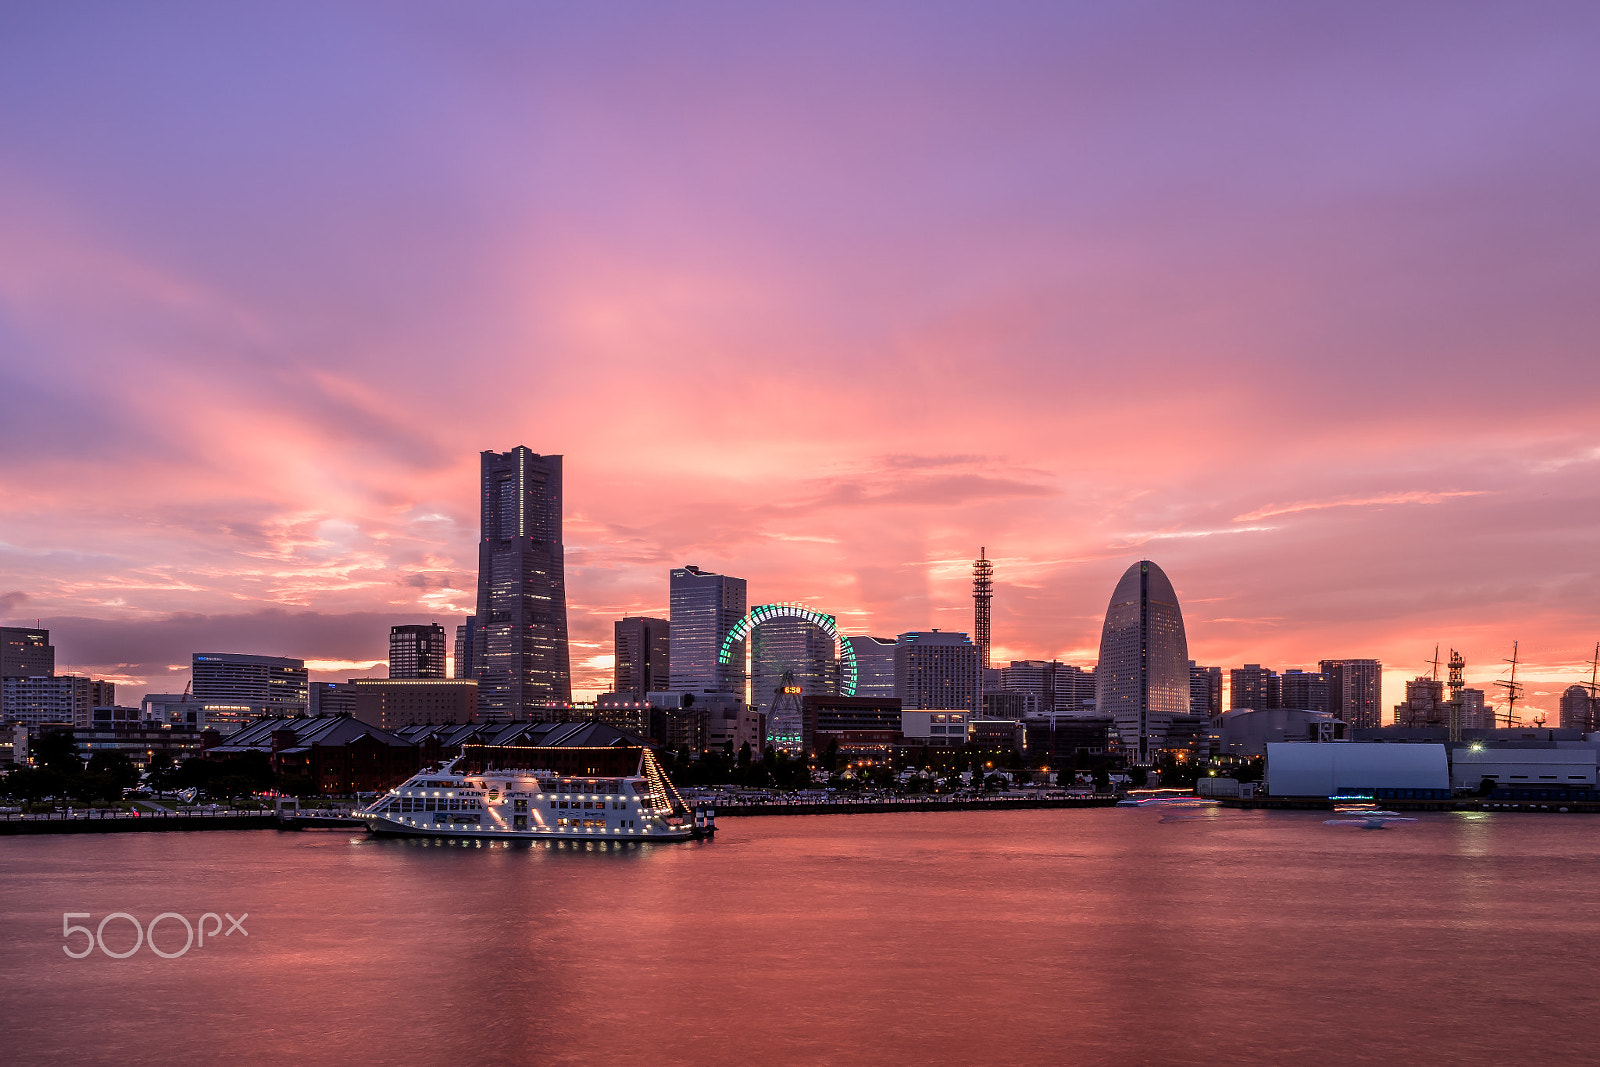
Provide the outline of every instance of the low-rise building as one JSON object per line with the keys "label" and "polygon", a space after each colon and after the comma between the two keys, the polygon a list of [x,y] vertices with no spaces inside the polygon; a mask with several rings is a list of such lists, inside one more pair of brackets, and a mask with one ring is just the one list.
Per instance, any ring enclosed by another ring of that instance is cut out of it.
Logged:
{"label": "low-rise building", "polygon": [[1473,744],[1453,748],[1451,775],[1453,788],[1465,791],[1477,791],[1486,778],[1498,786],[1554,786],[1594,788],[1597,784],[1597,747],[1587,745],[1568,748],[1534,748]]}
{"label": "low-rise building", "polygon": [[966,743],[968,735],[968,723],[972,717],[970,711],[963,709],[901,711],[900,716],[900,729],[905,747],[956,748]]}
{"label": "low-rise building", "polygon": [[899,698],[846,697],[827,694],[807,694],[802,700],[802,753],[806,755],[836,750],[839,755],[852,759],[880,760],[890,758],[896,746],[902,743],[901,723],[902,707]]}
{"label": "low-rise building", "polygon": [[1298,742],[1266,743],[1265,791],[1273,797],[1327,798],[1337,796],[1360,796],[1405,799],[1447,799],[1452,796],[1450,768],[1445,745],[1430,743],[1400,744],[1335,742],[1324,744]]}
{"label": "low-rise building", "polygon": [[185,727],[139,719],[137,709],[113,709],[95,709],[97,714],[102,711],[133,712],[133,717],[114,720],[101,719],[88,726],[80,726],[73,729],[73,739],[80,757],[86,760],[101,752],[122,752],[135,764],[143,768],[159,753],[169,753],[178,759],[200,753],[204,747],[205,736],[203,732]]}
{"label": "low-rise building", "polygon": [[1345,739],[1346,724],[1326,712],[1279,708],[1275,709],[1235,709],[1224,714],[1212,727],[1217,734],[1217,754],[1256,757],[1264,756],[1268,742],[1325,742]]}
{"label": "low-rise building", "polygon": [[1024,721],[1027,749],[1031,757],[1041,757],[1053,764],[1070,760],[1076,755],[1103,755],[1116,746],[1115,719],[1109,716],[1086,716],[1078,713],[1068,714],[1029,715]]}

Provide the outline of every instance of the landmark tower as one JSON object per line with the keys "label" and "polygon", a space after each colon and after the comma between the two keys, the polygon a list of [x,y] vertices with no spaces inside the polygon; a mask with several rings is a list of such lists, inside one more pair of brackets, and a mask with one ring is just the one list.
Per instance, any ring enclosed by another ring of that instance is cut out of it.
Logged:
{"label": "landmark tower", "polygon": [[1173,715],[1189,712],[1190,682],[1187,642],[1181,611],[1173,586],[1159,566],[1147,560],[1129,566],[1114,589],[1105,619],[1096,674],[1097,710],[1114,718],[1121,743],[1130,763],[1149,765],[1166,740]]}

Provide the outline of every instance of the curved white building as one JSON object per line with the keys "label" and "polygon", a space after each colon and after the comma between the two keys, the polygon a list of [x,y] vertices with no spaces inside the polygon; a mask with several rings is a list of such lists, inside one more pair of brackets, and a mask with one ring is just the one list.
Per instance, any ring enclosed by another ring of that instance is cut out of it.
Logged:
{"label": "curved white building", "polygon": [[1165,742],[1173,715],[1188,712],[1190,683],[1186,635],[1177,596],[1169,579],[1157,565],[1145,559],[1129,567],[1114,588],[1104,623],[1096,676],[1097,711],[1114,718],[1124,752],[1131,762],[1147,766]]}

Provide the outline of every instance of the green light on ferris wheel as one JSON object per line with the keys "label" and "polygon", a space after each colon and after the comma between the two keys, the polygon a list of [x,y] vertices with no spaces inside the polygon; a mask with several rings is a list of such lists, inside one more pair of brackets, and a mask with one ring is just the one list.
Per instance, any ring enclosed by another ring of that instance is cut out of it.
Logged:
{"label": "green light on ferris wheel", "polygon": [[853,697],[857,684],[857,661],[853,647],[837,628],[835,617],[798,604],[780,602],[760,605],[752,609],[736,623],[722,643],[718,658],[719,665],[727,666],[731,664],[733,646],[745,640],[755,627],[765,622],[782,617],[797,618],[817,626],[830,636],[839,648],[841,668],[840,675],[840,695]]}

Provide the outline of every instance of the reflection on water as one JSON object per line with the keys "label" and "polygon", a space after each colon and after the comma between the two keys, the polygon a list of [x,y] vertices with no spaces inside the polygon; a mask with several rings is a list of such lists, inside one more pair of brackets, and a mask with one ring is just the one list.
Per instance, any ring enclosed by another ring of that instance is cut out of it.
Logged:
{"label": "reflection on water", "polygon": [[[1324,813],[1119,809],[726,819],[715,843],[543,843],[532,846],[367,839],[343,833],[210,832],[0,839],[0,975],[7,993],[3,1041],[8,1062],[381,1062],[591,1064],[619,1063],[1186,1063],[1201,1059],[1279,1063],[1591,1062],[1595,1039],[1597,819],[1575,816],[1422,814],[1418,822],[1372,831],[1322,825]],[[124,960],[63,954],[62,914],[119,912],[147,921],[160,912],[248,914],[247,931],[168,961],[142,950]]]}

